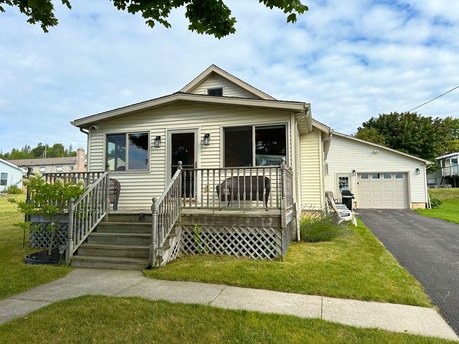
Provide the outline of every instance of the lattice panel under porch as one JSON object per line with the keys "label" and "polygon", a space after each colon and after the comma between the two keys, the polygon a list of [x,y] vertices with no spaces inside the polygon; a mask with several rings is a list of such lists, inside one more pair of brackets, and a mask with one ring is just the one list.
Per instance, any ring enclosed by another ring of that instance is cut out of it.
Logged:
{"label": "lattice panel under porch", "polygon": [[256,259],[274,259],[280,256],[282,247],[281,230],[276,228],[243,227],[223,226],[199,226],[199,236],[192,225],[183,225],[182,229],[181,252],[185,254],[195,254],[204,253],[228,255],[250,257]]}
{"label": "lattice panel under porch", "polygon": [[[48,224],[44,223],[35,224],[41,227],[39,228],[41,229],[31,230],[30,235],[30,246],[33,248],[48,248],[50,242],[51,236],[51,232],[43,228]],[[54,239],[53,248],[57,248],[58,246],[66,243],[67,229],[67,224],[60,224]]]}

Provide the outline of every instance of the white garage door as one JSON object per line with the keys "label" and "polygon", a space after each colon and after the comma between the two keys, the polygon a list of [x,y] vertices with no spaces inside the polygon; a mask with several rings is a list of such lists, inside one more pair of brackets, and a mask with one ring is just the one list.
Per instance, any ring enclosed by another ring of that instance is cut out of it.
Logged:
{"label": "white garage door", "polygon": [[406,173],[358,173],[358,186],[357,205],[359,208],[388,209],[402,209],[409,208],[408,203],[408,182]]}

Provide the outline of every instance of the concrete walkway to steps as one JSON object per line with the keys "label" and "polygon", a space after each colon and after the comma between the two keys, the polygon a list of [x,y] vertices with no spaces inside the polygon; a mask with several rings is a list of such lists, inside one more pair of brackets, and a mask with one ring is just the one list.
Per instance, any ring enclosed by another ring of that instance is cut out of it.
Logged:
{"label": "concrete walkway to steps", "polygon": [[455,340],[459,340],[454,332],[434,309],[421,307],[384,303],[370,302],[288,293],[193,282],[164,281],[146,278],[141,271],[92,269],[76,269],[63,278],[0,301],[0,324],[23,316],[57,301],[85,295],[101,295],[122,297],[136,296],[151,300],[164,300],[177,303],[193,303],[229,309],[239,309],[269,313],[286,314],[306,318],[318,318],[337,323],[366,328],[378,328],[396,332],[403,332]]}

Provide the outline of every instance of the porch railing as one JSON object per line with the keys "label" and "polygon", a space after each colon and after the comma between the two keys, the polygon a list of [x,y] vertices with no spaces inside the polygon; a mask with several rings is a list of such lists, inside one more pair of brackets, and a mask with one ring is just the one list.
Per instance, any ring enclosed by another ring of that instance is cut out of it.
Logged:
{"label": "porch railing", "polygon": [[83,180],[85,188],[92,184],[104,174],[104,172],[57,172],[55,173],[44,173],[43,176],[46,182],[51,184],[55,182],[57,179],[61,179],[64,183],[71,182],[76,184],[79,180]]}
{"label": "porch railing", "polygon": [[161,253],[160,251],[163,247],[181,214],[181,209],[182,169],[182,163],[179,162],[177,171],[163,193],[158,199],[153,198],[152,203],[152,242],[150,248],[150,265],[153,267],[161,264],[161,261],[157,262],[158,254],[161,258]]}
{"label": "porch railing", "polygon": [[73,254],[104,217],[108,213],[109,207],[109,172],[102,172],[99,176],[75,202],[72,198],[69,204],[69,216],[66,253],[66,263],[69,264]]}
{"label": "porch railing", "polygon": [[442,176],[444,177],[448,177],[459,176],[459,166],[450,166],[442,168]]}
{"label": "porch railing", "polygon": [[287,207],[293,205],[293,187],[292,172],[283,162],[280,166],[262,167],[209,168],[205,168],[183,169],[181,177],[182,187],[182,208],[189,208],[243,209],[263,208],[268,209],[279,209],[283,206],[282,201],[285,197]]}

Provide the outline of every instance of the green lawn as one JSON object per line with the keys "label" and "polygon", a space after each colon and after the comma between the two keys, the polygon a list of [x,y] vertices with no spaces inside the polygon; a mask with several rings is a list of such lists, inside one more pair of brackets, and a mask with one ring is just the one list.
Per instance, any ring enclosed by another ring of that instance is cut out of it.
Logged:
{"label": "green lawn", "polygon": [[430,191],[431,195],[439,199],[443,202],[439,208],[431,209],[417,209],[416,211],[420,214],[429,217],[442,219],[448,221],[459,224],[459,188],[433,188],[428,190]]}
{"label": "green lawn", "polygon": [[303,319],[292,316],[265,314],[255,312],[227,310],[198,305],[189,305],[150,301],[138,298],[121,298],[98,296],[86,296],[53,304],[24,317],[0,326],[0,343],[7,343],[181,343],[318,343],[398,343],[450,343],[444,340],[376,330],[364,329],[335,324],[316,319]]}
{"label": "green lawn", "polygon": [[420,284],[404,269],[395,260],[364,225],[359,220],[359,226],[351,229],[351,233],[338,238],[331,242],[311,243],[293,243],[284,261],[265,261],[225,256],[205,255],[186,256],[159,269],[144,271],[148,277],[160,279],[195,281],[299,293],[364,300],[370,300],[431,307],[430,303]]}
{"label": "green lawn", "polygon": [[12,225],[23,221],[23,215],[17,211],[17,206],[7,201],[7,198],[12,197],[19,199],[24,198],[24,195],[8,195],[6,196],[0,196],[0,290],[0,300],[44,283],[46,283],[64,276],[70,271],[70,267],[62,266],[38,265],[33,266],[25,264],[23,260],[26,255],[34,250],[28,248],[27,243],[25,249],[22,248],[23,230]]}

